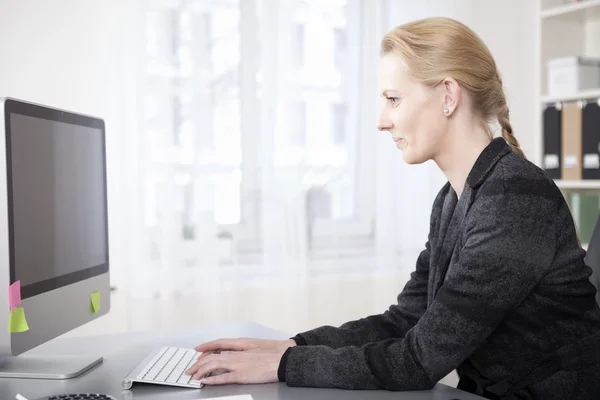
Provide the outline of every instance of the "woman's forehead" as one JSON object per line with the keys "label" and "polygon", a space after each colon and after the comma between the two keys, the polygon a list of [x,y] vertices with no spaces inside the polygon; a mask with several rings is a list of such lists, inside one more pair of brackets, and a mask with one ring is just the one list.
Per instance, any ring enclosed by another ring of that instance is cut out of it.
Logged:
{"label": "woman's forehead", "polygon": [[381,91],[398,91],[409,86],[415,82],[408,70],[408,68],[402,59],[398,56],[394,54],[388,54],[383,56],[380,63],[380,72],[379,76]]}

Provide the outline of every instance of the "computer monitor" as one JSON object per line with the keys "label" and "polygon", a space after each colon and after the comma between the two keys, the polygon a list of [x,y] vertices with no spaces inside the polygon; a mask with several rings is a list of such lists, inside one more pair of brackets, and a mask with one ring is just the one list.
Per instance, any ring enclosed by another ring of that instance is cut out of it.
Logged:
{"label": "computer monitor", "polygon": [[65,333],[108,313],[110,308],[109,262],[105,141],[105,125],[102,119],[10,98],[1,98],[0,106],[0,292],[0,378],[7,377],[62,379],[74,377],[88,370],[102,361],[102,357],[56,356],[49,358],[29,356],[26,352]]}

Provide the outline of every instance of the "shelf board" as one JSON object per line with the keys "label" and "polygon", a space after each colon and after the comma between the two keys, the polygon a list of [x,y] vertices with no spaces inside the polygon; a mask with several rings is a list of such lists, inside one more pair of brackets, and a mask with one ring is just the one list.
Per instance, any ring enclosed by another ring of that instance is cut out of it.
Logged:
{"label": "shelf board", "polygon": [[576,101],[582,99],[600,99],[600,89],[592,89],[586,90],[570,95],[558,96],[542,96],[541,101],[543,104],[561,102]]}
{"label": "shelf board", "polygon": [[600,180],[554,180],[559,189],[568,190],[596,190],[600,191]]}
{"label": "shelf board", "polygon": [[553,7],[542,10],[540,14],[542,20],[555,19],[580,21],[584,20],[592,16],[596,17],[600,16],[600,0],[583,0],[571,4],[567,4]]}

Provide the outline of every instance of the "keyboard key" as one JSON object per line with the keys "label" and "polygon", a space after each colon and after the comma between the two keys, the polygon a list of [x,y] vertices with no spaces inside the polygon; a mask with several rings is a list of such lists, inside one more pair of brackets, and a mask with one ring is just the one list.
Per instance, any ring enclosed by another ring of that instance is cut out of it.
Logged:
{"label": "keyboard key", "polygon": [[150,381],[155,379],[158,374],[158,372],[149,372],[149,373],[145,375],[143,379],[146,380],[150,380]]}
{"label": "keyboard key", "polygon": [[167,381],[171,382],[169,381],[177,382],[182,373],[182,372],[175,370],[168,376]]}
{"label": "keyboard key", "polygon": [[160,373],[154,380],[154,381],[161,382],[165,382],[168,376],[168,374],[166,373]]}

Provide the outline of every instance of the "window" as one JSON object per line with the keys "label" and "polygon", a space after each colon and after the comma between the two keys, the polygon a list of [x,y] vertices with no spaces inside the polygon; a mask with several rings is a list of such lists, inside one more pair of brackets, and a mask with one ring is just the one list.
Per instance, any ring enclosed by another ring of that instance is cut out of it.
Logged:
{"label": "window", "polygon": [[358,191],[359,185],[365,185],[365,170],[372,167],[367,158],[359,158],[358,148],[363,132],[358,123],[348,124],[352,116],[364,111],[359,106],[360,93],[363,89],[360,65],[362,61],[359,45],[350,51],[346,45],[350,41],[361,43],[361,30],[366,26],[362,23],[361,7],[367,3],[359,1],[326,1],[303,1],[294,15],[295,22],[305,27],[305,47],[312,50],[305,52],[303,73],[294,81],[296,90],[307,103],[306,129],[307,143],[305,156],[306,164],[305,184],[312,188],[308,194],[308,206],[314,238],[333,236],[369,236],[371,227],[372,211],[366,194]]}
{"label": "window", "polygon": [[344,146],[345,144],[346,123],[347,113],[347,108],[345,104],[334,103],[331,108],[332,112],[332,137],[333,143],[337,146]]}
{"label": "window", "polygon": [[288,110],[290,115],[288,133],[289,131],[289,138],[288,138],[290,146],[299,148],[303,148],[306,146],[307,128],[306,120],[307,118],[307,104],[303,101],[291,101]]}
{"label": "window", "polygon": [[335,27],[334,30],[334,47],[335,61],[335,65],[337,69],[342,70],[346,63],[346,58],[347,54],[346,49],[346,37],[347,33],[345,28],[339,28]]}
{"label": "window", "polygon": [[305,28],[304,24],[295,24],[293,29],[293,33],[294,45],[293,50],[294,54],[292,55],[293,59],[293,63],[296,67],[300,68],[304,65],[305,55]]}
{"label": "window", "polygon": [[172,126],[171,130],[173,134],[173,145],[180,145],[181,134],[182,126],[182,118],[181,102],[180,98],[175,96],[171,99],[172,111]]}
{"label": "window", "polygon": [[[146,224],[153,254],[163,262],[187,245],[199,246],[217,238],[233,238],[241,251],[259,252],[264,219],[272,220],[270,204],[282,208],[289,207],[289,202],[281,200],[282,184],[293,186],[292,192],[306,199],[306,207],[300,210],[281,210],[280,215],[297,215],[303,213],[315,241],[326,235],[365,236],[370,234],[372,213],[367,198],[372,192],[366,170],[373,167],[368,157],[359,157],[358,149],[366,134],[356,118],[363,89],[360,47],[348,48],[347,42],[359,43],[362,32],[370,25],[362,22],[365,0],[293,0],[286,2],[271,0],[224,0],[175,2],[156,0],[148,6],[146,40],[147,71],[144,122]],[[173,264],[198,265],[201,261],[197,254],[194,258],[170,260]]]}

